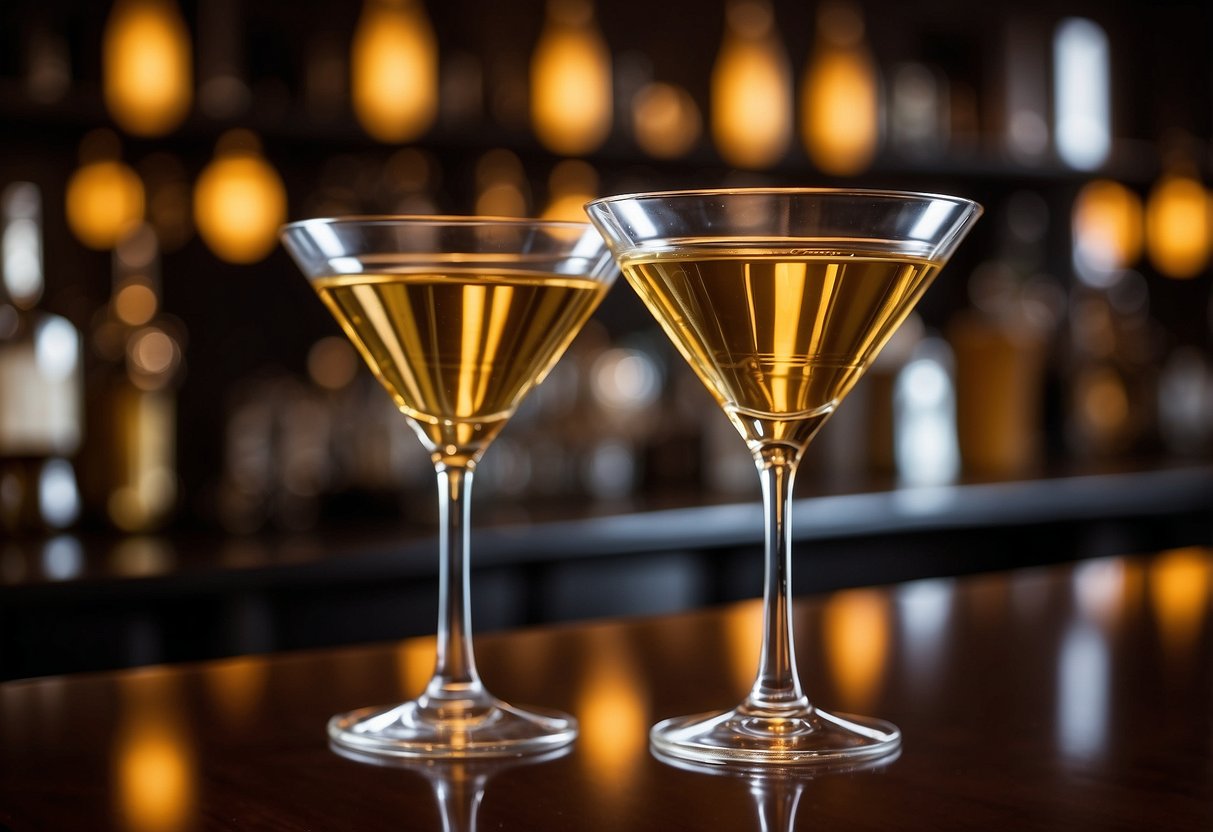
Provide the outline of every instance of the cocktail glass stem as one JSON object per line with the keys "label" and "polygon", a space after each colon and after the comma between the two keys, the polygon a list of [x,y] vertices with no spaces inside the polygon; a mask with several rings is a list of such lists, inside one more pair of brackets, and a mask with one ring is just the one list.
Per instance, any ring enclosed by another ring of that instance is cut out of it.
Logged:
{"label": "cocktail glass stem", "polygon": [[765,580],[763,614],[763,639],[757,678],[743,708],[773,714],[782,711],[796,711],[802,713],[811,706],[802,690],[797,672],[792,623],[791,540],[790,515],[793,484],[801,449],[780,445],[766,445],[754,453],[761,479],[765,514]]}
{"label": "cocktail glass stem", "polygon": [[474,466],[439,462],[436,466],[439,501],[439,607],[437,627],[437,650],[435,671],[420,701],[423,710],[437,709],[443,718],[455,716],[461,711],[492,703],[478,675],[473,652],[470,603],[470,500]]}

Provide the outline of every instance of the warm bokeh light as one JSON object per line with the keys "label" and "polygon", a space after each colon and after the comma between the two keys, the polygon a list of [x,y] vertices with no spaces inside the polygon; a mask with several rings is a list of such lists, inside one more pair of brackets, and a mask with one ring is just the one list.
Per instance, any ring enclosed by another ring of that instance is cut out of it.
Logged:
{"label": "warm bokeh light", "polygon": [[347,339],[341,336],[331,336],[320,339],[308,351],[307,362],[308,375],[317,386],[329,390],[339,390],[348,386],[355,379],[360,363],[357,354]]}
{"label": "warm bokeh light", "polygon": [[192,100],[192,57],[188,30],[175,3],[170,0],[117,0],[105,27],[102,51],[103,91],[106,105],[117,123],[130,133],[142,136],[161,136],[177,126],[187,116]]}
{"label": "warm bokeh light", "polygon": [[1184,279],[1194,277],[1206,268],[1210,254],[1210,214],[1208,193],[1197,180],[1183,173],[1173,172],[1163,177],[1152,189],[1146,205],[1146,247],[1151,263],[1162,274],[1173,278]]}
{"label": "warm bokeh light", "polygon": [[593,642],[576,711],[580,724],[578,749],[593,773],[593,780],[615,801],[630,794],[633,777],[641,769],[640,762],[647,757],[647,731],[650,721],[645,692],[641,686],[642,676],[618,630],[587,631],[587,638]]}
{"label": "warm bokeh light", "polygon": [[786,152],[792,132],[792,81],[786,53],[775,34],[774,13],[767,0],[735,0],[728,5],[724,38],[712,71],[710,123],[713,140],[722,158],[731,165],[748,168],[768,167],[778,161]]}
{"label": "warm bokeh light", "polygon": [[73,234],[85,245],[93,249],[104,250],[112,248],[144,217],[145,193],[141,180],[131,168],[116,158],[119,149],[116,138],[108,131],[97,131],[85,137],[81,144],[82,165],[72,175],[67,184],[65,205],[68,224]]}
{"label": "warm bokeh light", "polygon": [[233,728],[240,728],[246,725],[254,718],[262,703],[269,674],[268,667],[263,659],[252,657],[240,657],[208,665],[203,672],[210,699],[226,724]]}
{"label": "warm bokeh light", "polygon": [[803,77],[800,96],[802,138],[810,158],[821,170],[834,175],[853,175],[868,167],[876,151],[879,132],[878,82],[875,63],[864,39],[864,23],[858,9],[848,3],[833,2],[820,6],[816,41]]}
{"label": "warm bokeh light", "polygon": [[1164,647],[1169,654],[1180,660],[1185,660],[1209,613],[1210,573],[1213,567],[1205,550],[1194,547],[1167,551],[1158,556],[1150,568],[1149,577],[1149,595]]}
{"label": "warm bokeh light", "polygon": [[262,260],[277,244],[277,231],[286,218],[287,201],[285,188],[276,170],[260,153],[259,143],[249,131],[233,130],[220,137],[214,160],[199,175],[194,195],[195,224],[204,241],[217,256],[228,262],[246,264]]}
{"label": "warm bokeh light", "polygon": [[404,696],[410,698],[418,696],[432,677],[435,669],[436,641],[433,637],[410,639],[402,643],[396,651],[397,676],[400,682],[400,689]]}
{"label": "warm bokeh light", "polygon": [[611,56],[606,44],[594,23],[593,8],[589,0],[549,0],[547,19],[531,61],[531,116],[535,132],[540,141],[553,152],[566,155],[582,155],[597,149],[610,133],[612,106]]}
{"label": "warm bokeh light", "polygon": [[154,317],[158,306],[158,300],[154,291],[148,286],[141,283],[132,283],[121,288],[115,295],[113,299],[113,309],[115,314],[123,323],[133,326],[138,326],[146,323]]}
{"label": "warm bokeh light", "polygon": [[689,152],[699,140],[702,130],[702,119],[698,105],[688,91],[678,85],[660,82],[654,82],[645,85],[636,93],[631,102],[633,125],[636,141],[643,151],[656,158],[669,159],[680,157]]}
{"label": "warm bokeh light", "polygon": [[428,130],[436,117],[438,106],[438,47],[433,29],[420,0],[366,0],[352,43],[350,68],[352,105],[356,116],[363,127],[373,138],[385,142],[403,142],[417,138]]}
{"label": "warm bokeh light", "polygon": [[875,698],[882,680],[890,643],[891,610],[885,594],[876,590],[858,589],[839,592],[829,597],[823,612],[823,632],[827,662],[839,693],[848,708],[863,709],[869,706]]}
{"label": "warm bokeh light", "polygon": [[1129,267],[1140,257],[1143,243],[1143,211],[1141,199],[1125,186],[1111,180],[1099,179],[1086,184],[1077,195],[1073,211],[1073,232],[1076,264],[1083,268],[1092,268],[1102,272],[1109,272]]}
{"label": "warm bokeh light", "polygon": [[725,626],[725,635],[729,665],[733,680],[739,690],[748,690],[755,681],[759,665],[761,647],[764,636],[761,602],[756,601],[739,605],[729,612]]}
{"label": "warm bokeh light", "polygon": [[566,160],[556,165],[549,177],[549,202],[541,217],[542,219],[584,222],[586,218],[584,207],[585,203],[598,196],[599,179],[596,171],[589,163],[578,160]]}
{"label": "warm bokeh light", "polygon": [[520,160],[513,152],[503,149],[488,151],[478,162],[476,170],[477,196],[474,213],[483,216],[508,217],[527,217],[529,213],[529,190],[525,173]]}
{"label": "warm bokeh light", "polygon": [[194,822],[197,799],[196,765],[192,743],[180,714],[180,693],[162,673],[153,671],[146,674],[138,673],[124,679],[122,684],[123,718],[114,742],[116,787],[114,791],[117,812],[123,828],[132,832],[173,832],[190,828]]}
{"label": "warm bokeh light", "polygon": [[[113,430],[107,438],[110,444],[112,486],[106,501],[107,514],[116,528],[131,533],[147,531],[158,527],[176,506],[177,482],[175,473],[176,445],[176,414],[175,397],[162,390],[144,390],[131,386],[112,390]],[[176,347],[170,340],[160,340],[164,333],[149,328],[149,332],[133,344],[134,348],[150,355],[134,359],[159,363],[166,360],[171,364],[163,370],[164,376],[171,373]],[[131,376],[141,378],[136,368]]]}

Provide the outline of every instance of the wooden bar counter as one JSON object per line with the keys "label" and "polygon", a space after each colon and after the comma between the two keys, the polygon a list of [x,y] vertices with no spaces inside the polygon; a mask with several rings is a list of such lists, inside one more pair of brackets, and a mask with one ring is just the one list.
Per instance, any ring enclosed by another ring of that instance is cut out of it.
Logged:
{"label": "wooden bar counter", "polygon": [[0,684],[0,830],[359,830],[662,830],[1211,830],[1213,822],[1213,550],[1192,548],[953,579],[935,579],[800,599],[796,611],[800,668],[810,696],[824,708],[883,716],[903,728],[901,756],[870,770],[758,776],[683,770],[650,755],[646,729],[658,718],[735,705],[752,680],[760,635],[758,602],[658,618],[628,619],[486,636],[477,640],[480,668],[489,687],[506,700],[560,708],[579,716],[583,733],[569,752],[553,759],[376,767],[331,752],[323,729],[330,714],[357,706],[395,702],[418,692],[432,665],[433,639],[106,673],[41,678]]}

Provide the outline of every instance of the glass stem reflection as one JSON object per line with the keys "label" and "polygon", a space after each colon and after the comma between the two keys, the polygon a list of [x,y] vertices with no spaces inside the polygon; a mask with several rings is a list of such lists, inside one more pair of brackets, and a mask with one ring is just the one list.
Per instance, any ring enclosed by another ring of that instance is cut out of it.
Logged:
{"label": "glass stem reflection", "polygon": [[767,444],[756,449],[754,455],[761,477],[766,523],[763,641],[757,678],[743,708],[757,711],[793,711],[805,709],[809,704],[802,690],[797,672],[793,640],[791,598],[791,542],[790,515],[794,476],[802,448],[781,444]]}
{"label": "glass stem reflection", "polygon": [[421,700],[423,708],[437,708],[443,717],[458,716],[458,711],[481,704],[488,698],[476,669],[472,644],[470,602],[470,498],[473,470],[471,466],[458,466],[440,463],[436,466],[439,495],[440,557],[439,576],[440,582],[436,664],[434,674]]}

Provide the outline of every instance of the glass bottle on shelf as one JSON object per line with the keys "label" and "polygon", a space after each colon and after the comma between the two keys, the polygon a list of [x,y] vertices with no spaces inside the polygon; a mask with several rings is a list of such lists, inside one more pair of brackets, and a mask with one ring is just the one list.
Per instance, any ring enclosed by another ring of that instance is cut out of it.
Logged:
{"label": "glass bottle on shelf", "polygon": [[94,375],[88,410],[89,440],[84,476],[86,498],[93,512],[123,532],[150,532],[166,523],[177,504],[176,439],[176,385],[182,365],[182,332],[180,324],[160,311],[160,252],[158,238],[150,225],[140,224],[116,245],[113,257],[113,292],[110,302],[99,312],[92,333],[92,346],[101,360]]}
{"label": "glass bottle on shelf", "polygon": [[81,341],[76,327],[68,320],[37,308],[44,291],[44,271],[40,190],[33,182],[14,182],[0,192],[0,217],[3,227],[0,273],[0,530],[13,534],[43,532],[70,526],[78,517],[80,504],[75,472],[71,459],[79,447],[82,435],[81,394]]}

